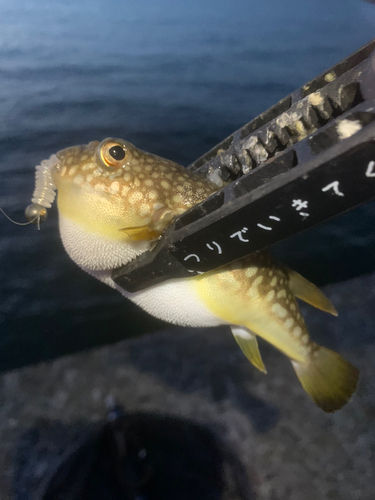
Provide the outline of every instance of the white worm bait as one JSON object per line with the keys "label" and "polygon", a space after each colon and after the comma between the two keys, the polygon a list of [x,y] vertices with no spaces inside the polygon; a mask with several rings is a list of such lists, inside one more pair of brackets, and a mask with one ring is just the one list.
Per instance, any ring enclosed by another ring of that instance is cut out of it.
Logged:
{"label": "white worm bait", "polygon": [[35,188],[32,199],[32,204],[27,207],[25,211],[26,218],[31,222],[39,225],[42,222],[47,218],[47,209],[51,207],[56,195],[56,187],[52,178],[52,168],[58,164],[58,159],[56,155],[52,155],[49,159],[42,161],[40,165],[36,166],[35,183]]}

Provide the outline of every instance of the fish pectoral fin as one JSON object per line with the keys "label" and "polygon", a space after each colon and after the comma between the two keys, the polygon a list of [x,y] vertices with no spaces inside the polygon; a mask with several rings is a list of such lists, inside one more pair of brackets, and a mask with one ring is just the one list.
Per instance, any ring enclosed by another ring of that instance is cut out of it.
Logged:
{"label": "fish pectoral fin", "polygon": [[145,240],[152,241],[156,240],[160,237],[161,233],[150,227],[146,225],[145,226],[141,226],[129,227],[120,229],[120,231],[126,233],[129,238],[133,241],[140,241]]}
{"label": "fish pectoral fin", "polygon": [[307,363],[303,363],[291,360],[294,369],[304,389],[313,399],[320,408],[327,412],[333,412],[339,409],[348,402],[355,391],[357,386],[359,373],[357,369],[337,353],[327,348],[315,345],[316,349]]}
{"label": "fish pectoral fin", "polygon": [[133,241],[143,241],[141,240],[156,241],[162,235],[166,228],[176,215],[173,211],[164,206],[160,206],[153,214],[151,221],[149,225],[129,227],[123,228],[119,231],[126,233],[129,239]]}
{"label": "fish pectoral fin", "polygon": [[317,308],[333,315],[337,316],[338,314],[335,308],[329,299],[312,283],[303,277],[298,273],[292,270],[288,269],[289,277],[289,285],[290,289],[296,297]]}
{"label": "fish pectoral fin", "polygon": [[247,329],[243,327],[231,326],[231,330],[233,334],[235,339],[242,351],[250,362],[258,369],[263,373],[267,373],[267,371],[264,364],[260,353],[258,344],[257,339],[254,333]]}
{"label": "fish pectoral fin", "polygon": [[167,207],[163,206],[154,211],[152,218],[152,222],[155,228],[162,233],[170,223],[176,215],[176,213]]}

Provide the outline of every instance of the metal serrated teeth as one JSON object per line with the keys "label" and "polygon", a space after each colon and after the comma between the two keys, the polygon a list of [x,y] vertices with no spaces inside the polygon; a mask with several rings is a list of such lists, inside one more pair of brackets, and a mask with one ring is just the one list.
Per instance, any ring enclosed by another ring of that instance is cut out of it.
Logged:
{"label": "metal serrated teeth", "polygon": [[242,143],[239,143],[235,145],[235,153],[238,160],[241,165],[241,169],[244,174],[248,173],[253,167],[253,161],[249,153],[246,149],[243,148]]}
{"label": "metal serrated teeth", "polygon": [[292,144],[305,137],[308,133],[308,129],[305,124],[303,120],[303,114],[299,111],[294,111],[292,112],[286,112],[276,119],[276,125],[280,127],[283,131],[289,133],[289,139],[287,145]]}
{"label": "metal serrated teeth", "polygon": [[278,147],[278,143],[273,132],[268,130],[261,136],[252,136],[234,145],[234,151],[221,154],[222,163],[229,171],[237,175],[241,172],[244,174],[248,173],[253,168],[263,163],[269,159]]}
{"label": "metal serrated teeth", "polygon": [[258,165],[265,162],[269,158],[269,154],[260,140],[258,136],[251,136],[243,141],[242,146],[245,150],[247,150],[253,161]]}
{"label": "metal serrated teeth", "polygon": [[280,145],[283,148],[281,149],[285,148],[290,141],[290,135],[286,129],[278,124],[279,123],[275,123],[272,127],[275,137],[277,141]]}
{"label": "metal serrated teeth", "polygon": [[229,151],[229,152],[223,154],[222,157],[222,161],[226,168],[231,172],[236,175],[240,173],[241,171],[241,165],[238,158],[237,159],[236,155]]}
{"label": "metal serrated teeth", "polygon": [[330,120],[333,116],[334,111],[327,97],[323,98],[319,92],[312,94],[306,99],[302,101],[291,111],[285,112],[279,116],[271,127],[275,134],[277,140],[280,144],[281,150],[303,139],[308,135],[315,131],[324,123]]}
{"label": "metal serrated teeth", "polygon": [[313,107],[309,104],[307,100],[305,100],[297,104],[297,109],[301,114],[301,118],[302,122],[306,127],[310,131],[316,130],[319,126],[319,119],[317,114]]}
{"label": "metal serrated teeth", "polygon": [[284,112],[271,122],[268,127],[236,143],[227,151],[219,150],[219,160],[218,164],[222,178],[227,181],[231,177],[246,174],[272,157],[279,152],[300,141],[310,134],[314,132],[344,110],[350,108],[358,97],[358,82],[346,86],[342,86],[335,95],[331,97],[324,95],[319,91],[310,94],[295,106]]}
{"label": "metal serrated teeth", "polygon": [[327,121],[331,118],[333,114],[333,110],[331,105],[327,97],[323,97],[321,93],[318,91],[313,93],[308,96],[308,103],[312,106],[319,116],[323,121]]}
{"label": "metal serrated teeth", "polygon": [[267,129],[259,134],[259,139],[266,149],[271,155],[274,154],[277,149],[279,145],[274,132],[270,129]]}
{"label": "metal serrated teeth", "polygon": [[340,86],[337,92],[332,99],[332,103],[334,107],[338,109],[339,112],[343,112],[351,108],[354,102],[358,99],[360,92],[359,82],[353,82],[344,86]]}

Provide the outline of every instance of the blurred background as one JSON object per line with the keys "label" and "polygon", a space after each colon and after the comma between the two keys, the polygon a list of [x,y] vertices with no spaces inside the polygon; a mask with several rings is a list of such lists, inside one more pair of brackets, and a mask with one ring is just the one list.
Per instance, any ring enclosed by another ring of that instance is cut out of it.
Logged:
{"label": "blurred background", "polygon": [[[307,81],[370,41],[375,36],[375,7],[359,0],[265,0],[261,2],[220,0],[212,1],[139,0],[132,2],[113,0],[66,0],[55,2],[44,0],[0,0],[0,206],[14,219],[22,222],[34,188],[34,166],[51,154],[65,147],[111,136],[121,137],[146,150],[173,160],[186,166],[232,132]],[[18,227],[0,217],[0,371],[159,329],[162,325],[77,268],[64,252],[59,238],[56,208],[39,233],[34,226]],[[370,203],[320,227],[278,245],[274,253],[316,283],[325,285],[375,271],[375,205]]]}

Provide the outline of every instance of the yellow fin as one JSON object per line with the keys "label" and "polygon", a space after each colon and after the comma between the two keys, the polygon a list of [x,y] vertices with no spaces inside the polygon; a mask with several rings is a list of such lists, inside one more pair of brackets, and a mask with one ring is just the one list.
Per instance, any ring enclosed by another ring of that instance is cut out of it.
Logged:
{"label": "yellow fin", "polygon": [[267,373],[265,366],[261,357],[256,336],[249,330],[242,327],[235,326],[231,326],[231,330],[233,334],[235,339],[240,347],[242,351],[251,363],[258,369],[263,373]]}
{"label": "yellow fin", "polygon": [[328,298],[312,283],[307,280],[298,273],[292,270],[288,270],[289,276],[289,286],[294,295],[298,298],[315,307],[333,315],[337,316],[338,314],[335,308]]}
{"label": "yellow fin", "polygon": [[160,233],[146,225],[147,226],[129,227],[120,229],[121,232],[125,232],[131,240],[135,241],[148,240],[152,241],[157,239],[160,237]]}
{"label": "yellow fin", "polygon": [[292,360],[292,364],[297,375],[304,389],[314,400],[318,406],[327,412],[333,412],[339,409],[347,403],[356,389],[358,380],[359,373],[357,369],[337,353],[324,347],[319,346],[315,346],[316,350],[310,359],[306,364]]}
{"label": "yellow fin", "polygon": [[172,211],[164,206],[162,206],[154,212],[152,218],[151,225],[128,227],[120,229],[121,232],[125,232],[132,241],[139,241],[143,240],[156,241],[162,234],[171,221],[172,221],[176,214]]}

